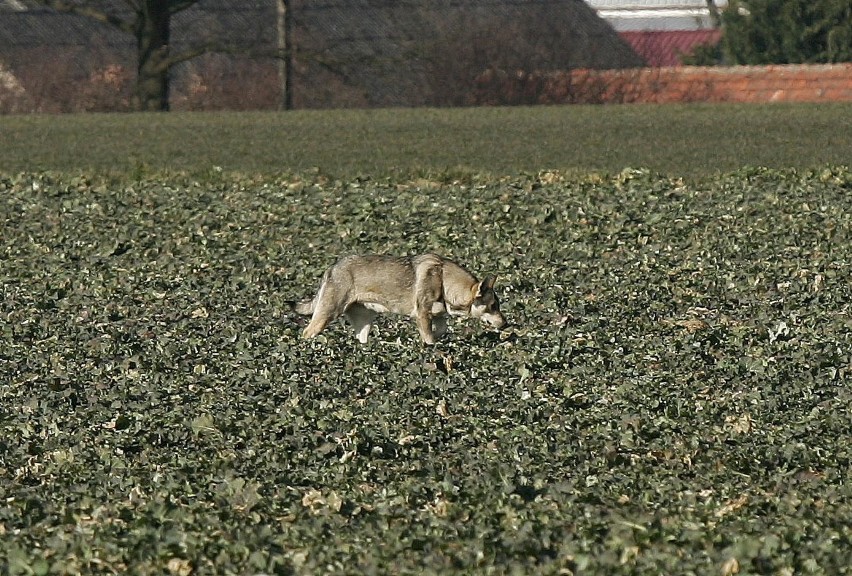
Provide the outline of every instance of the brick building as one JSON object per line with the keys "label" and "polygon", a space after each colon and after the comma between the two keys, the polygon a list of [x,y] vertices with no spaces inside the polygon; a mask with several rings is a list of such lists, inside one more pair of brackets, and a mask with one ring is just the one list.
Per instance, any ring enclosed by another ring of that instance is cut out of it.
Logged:
{"label": "brick building", "polygon": [[[700,45],[716,45],[722,36],[716,20],[706,0],[587,0],[588,4],[621,35],[651,67],[681,66],[683,56],[689,54]],[[727,0],[715,0],[716,10],[723,10],[727,5]]]}

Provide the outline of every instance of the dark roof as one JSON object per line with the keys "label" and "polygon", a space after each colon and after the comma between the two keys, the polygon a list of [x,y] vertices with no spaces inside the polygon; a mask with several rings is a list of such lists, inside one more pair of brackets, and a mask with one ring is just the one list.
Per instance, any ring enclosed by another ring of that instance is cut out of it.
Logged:
{"label": "dark roof", "polygon": [[641,66],[643,61],[583,0],[301,0],[295,7],[296,48],[301,51],[300,61],[309,68],[317,58],[341,70],[350,84],[361,86],[371,106],[464,103],[444,100],[439,93],[446,83],[461,81],[466,68],[469,81],[488,68],[551,70],[578,68],[619,68]]}
{"label": "dark roof", "polygon": [[701,45],[715,45],[721,40],[722,31],[717,29],[704,29],[702,30],[651,31],[626,31],[619,33],[633,48],[635,52],[644,58],[651,67],[659,67],[678,66],[682,64],[682,57],[689,54],[697,47]]}
{"label": "dark roof", "polygon": [[93,43],[110,46],[133,47],[132,38],[112,27],[81,17],[60,14],[44,9],[7,13],[3,13],[0,19],[0,56],[6,50],[13,48],[26,49],[47,46],[63,47],[72,46],[83,46]]}
{"label": "dark roof", "polygon": [[[643,65],[643,60],[582,0],[290,0],[297,75],[306,78],[327,75],[343,88],[360,94],[364,106],[414,105],[443,103],[435,92],[448,82],[456,82],[464,66],[477,74],[488,68],[551,70],[575,68],[623,68]],[[132,63],[134,39],[112,27],[82,17],[55,13],[30,0],[0,0],[0,60],[17,50],[39,47],[96,46],[117,51]],[[173,18],[171,38],[175,50],[213,41],[240,50],[272,53],[276,39],[276,0],[204,0]],[[126,4],[118,0],[96,0],[115,10],[126,10]],[[305,99],[305,105],[334,105],[332,94],[327,101]],[[24,4],[28,11],[16,10]]]}
{"label": "dark roof", "polygon": [[[31,0],[0,0],[0,54],[5,47],[28,48],[47,45],[56,46],[85,46],[91,44],[114,46],[120,48],[134,48],[134,38],[115,27],[81,16],[57,12]],[[243,44],[272,41],[274,32],[274,3],[269,0],[246,1],[228,0],[201,0],[199,3],[173,16],[171,35],[178,48],[186,47],[197,41],[209,41],[213,38],[224,38],[224,44]],[[105,0],[87,0],[86,5],[98,5],[108,13],[127,18],[132,15],[124,2]],[[27,9],[19,10],[20,5]]]}

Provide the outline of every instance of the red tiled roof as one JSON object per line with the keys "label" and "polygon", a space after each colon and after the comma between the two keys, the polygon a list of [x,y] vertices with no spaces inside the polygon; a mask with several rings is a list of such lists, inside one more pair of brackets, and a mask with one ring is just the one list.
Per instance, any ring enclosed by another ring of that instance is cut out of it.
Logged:
{"label": "red tiled roof", "polygon": [[620,32],[621,37],[629,43],[634,50],[638,54],[652,67],[681,66],[681,57],[692,52],[696,46],[704,44],[716,44],[721,37],[721,31],[717,29],[706,29],[704,30],[651,31],[624,31]]}

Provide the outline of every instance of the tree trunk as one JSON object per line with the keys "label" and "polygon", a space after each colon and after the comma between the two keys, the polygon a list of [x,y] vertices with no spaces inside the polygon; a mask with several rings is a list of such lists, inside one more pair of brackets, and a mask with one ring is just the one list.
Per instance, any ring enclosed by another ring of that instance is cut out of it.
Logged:
{"label": "tree trunk", "polygon": [[170,12],[168,0],[145,0],[140,7],[136,22],[137,26],[136,31],[138,62],[138,75],[135,98],[136,107],[142,111],[169,111],[169,70]]}

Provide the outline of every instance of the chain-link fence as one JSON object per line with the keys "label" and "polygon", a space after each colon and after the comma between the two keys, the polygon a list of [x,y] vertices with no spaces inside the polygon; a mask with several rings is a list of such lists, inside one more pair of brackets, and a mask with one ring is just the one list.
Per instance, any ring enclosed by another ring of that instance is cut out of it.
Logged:
{"label": "chain-link fence", "polygon": [[[202,0],[172,17],[170,54],[205,52],[172,67],[169,98],[172,109],[277,109],[287,103],[296,108],[474,105],[484,100],[501,102],[500,94],[484,94],[483,73],[628,68],[644,65],[644,60],[582,0]],[[137,61],[134,36],[82,16],[57,13],[29,0],[0,1],[0,64],[8,81],[0,82],[0,112],[44,111],[49,112],[132,110]],[[289,10],[286,45],[282,40],[281,8]],[[99,0],[100,8],[126,4]]]}

